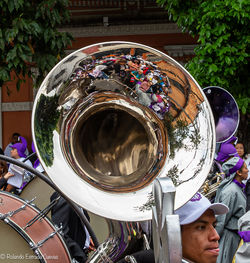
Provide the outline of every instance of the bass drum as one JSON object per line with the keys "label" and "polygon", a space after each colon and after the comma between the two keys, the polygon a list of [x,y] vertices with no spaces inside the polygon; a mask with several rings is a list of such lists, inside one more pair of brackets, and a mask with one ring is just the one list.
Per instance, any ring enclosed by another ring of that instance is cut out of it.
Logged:
{"label": "bass drum", "polygon": [[[34,202],[37,207],[42,210],[43,209],[50,203],[50,197],[55,190],[51,187],[44,181],[38,177],[36,175],[23,189],[19,196],[23,199],[28,200],[35,198]],[[51,218],[51,214],[46,215],[50,218]]]}
{"label": "bass drum", "polygon": [[[39,209],[44,209],[50,202],[50,197],[55,190],[51,187],[44,181],[38,177],[36,176],[25,186],[20,195],[20,197],[26,200],[30,200],[35,197],[37,198],[33,201]],[[90,223],[93,230],[99,242],[103,242],[107,238],[109,234],[108,225],[105,218],[102,217],[94,214],[90,212],[88,212],[88,213],[90,217]],[[51,214],[46,215],[50,218],[51,218]]]}
{"label": "bass drum", "polygon": [[53,225],[47,217],[41,219],[39,216],[41,211],[37,207],[13,194],[0,191],[0,228],[1,238],[0,245],[1,249],[0,258],[1,262],[41,262],[52,263],[71,262],[71,257],[64,241],[59,232],[59,229]]}

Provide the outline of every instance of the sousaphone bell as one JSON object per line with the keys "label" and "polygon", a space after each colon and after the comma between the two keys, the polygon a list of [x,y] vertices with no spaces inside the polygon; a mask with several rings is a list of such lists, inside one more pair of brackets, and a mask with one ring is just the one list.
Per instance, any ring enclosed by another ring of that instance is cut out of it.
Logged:
{"label": "sousaphone bell", "polygon": [[176,188],[174,208],[177,209],[186,203],[201,187],[209,172],[213,162],[216,142],[214,118],[207,97],[192,76],[177,62],[162,52],[141,44],[129,42],[104,42],[85,47],[74,52],[63,59],[48,74],[37,93],[34,103],[32,118],[32,134],[38,156],[46,172],[57,187],[78,205],[102,217],[122,221],[143,221],[152,219],[151,209],[154,202],[152,195],[152,184],[156,178],[170,177]]}

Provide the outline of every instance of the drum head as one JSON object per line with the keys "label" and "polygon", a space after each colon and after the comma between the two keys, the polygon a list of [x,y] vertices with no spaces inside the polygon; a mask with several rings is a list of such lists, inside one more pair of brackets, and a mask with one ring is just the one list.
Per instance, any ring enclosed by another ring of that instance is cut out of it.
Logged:
{"label": "drum head", "polygon": [[[42,210],[43,209],[50,203],[50,197],[55,190],[51,187],[45,182],[43,180],[36,176],[25,186],[20,195],[20,197],[26,200],[30,200],[36,197],[36,198],[34,201],[35,205],[40,209]],[[50,212],[48,215],[49,219],[51,216]]]}
{"label": "drum head", "polygon": [[0,245],[1,249],[0,258],[0,262],[13,263],[13,262],[32,263],[36,263],[40,262],[39,258],[38,257],[32,250],[28,244],[22,237],[22,236],[15,231],[12,227],[6,224],[2,221],[0,219],[0,230],[1,234]]}

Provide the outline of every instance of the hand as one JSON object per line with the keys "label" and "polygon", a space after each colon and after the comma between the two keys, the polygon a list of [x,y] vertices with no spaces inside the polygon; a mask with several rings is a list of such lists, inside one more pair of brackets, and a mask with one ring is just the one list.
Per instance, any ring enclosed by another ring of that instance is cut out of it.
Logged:
{"label": "hand", "polygon": [[9,172],[5,174],[4,177],[6,180],[15,175]]}

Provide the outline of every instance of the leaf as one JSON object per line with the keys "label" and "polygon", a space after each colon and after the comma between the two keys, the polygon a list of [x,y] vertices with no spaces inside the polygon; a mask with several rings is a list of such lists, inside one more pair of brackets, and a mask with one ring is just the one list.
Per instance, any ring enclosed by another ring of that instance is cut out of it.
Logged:
{"label": "leaf", "polygon": [[5,47],[5,42],[4,42],[2,30],[0,28],[0,49],[3,51]]}
{"label": "leaf", "polygon": [[5,44],[3,40],[1,38],[0,41],[0,49],[3,51],[5,47]]}
{"label": "leaf", "polygon": [[54,49],[56,42],[54,39],[51,41],[51,46],[50,44],[52,50],[53,49]]}
{"label": "leaf", "polygon": [[17,50],[16,46],[13,48],[7,53],[6,60],[8,62],[12,60],[16,57],[17,53],[16,54]]}
{"label": "leaf", "polygon": [[12,12],[14,9],[14,1],[12,0],[8,0],[8,8],[10,13],[12,13]]}
{"label": "leaf", "polygon": [[17,67],[19,65],[20,61],[20,59],[16,56],[13,61],[14,68],[15,67]]}
{"label": "leaf", "polygon": [[225,58],[226,63],[229,65],[231,64],[231,60],[227,55]]}
{"label": "leaf", "polygon": [[16,85],[17,90],[19,91],[20,89],[21,82],[22,82],[20,78],[19,78]]}
{"label": "leaf", "polygon": [[229,70],[229,74],[233,75],[234,73],[233,69],[231,67]]}
{"label": "leaf", "polygon": [[3,80],[4,82],[10,80],[10,74],[6,69],[2,68],[0,68],[0,80]]}
{"label": "leaf", "polygon": [[49,29],[46,29],[44,32],[44,37],[45,43],[48,43],[50,37],[49,33]]}
{"label": "leaf", "polygon": [[39,24],[34,21],[32,21],[31,24],[33,30],[33,34],[34,33],[36,34],[41,33],[41,29],[39,25]]}
{"label": "leaf", "polygon": [[17,11],[22,4],[22,1],[20,0],[14,0],[14,6]]}
{"label": "leaf", "polygon": [[247,109],[245,109],[247,108],[243,106],[241,109],[243,114],[246,114]]}
{"label": "leaf", "polygon": [[213,64],[209,66],[209,72],[207,73],[216,72],[217,72],[218,68],[215,64]]}
{"label": "leaf", "polygon": [[24,38],[23,34],[19,34],[17,39],[19,40],[17,41],[23,42]]}
{"label": "leaf", "polygon": [[218,32],[220,36],[222,33],[223,32],[224,32],[226,28],[225,24],[221,24],[218,28]]}

